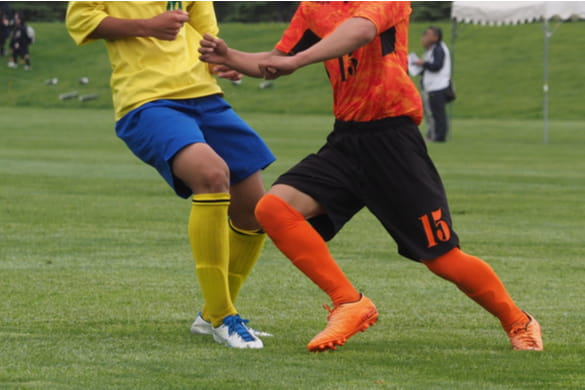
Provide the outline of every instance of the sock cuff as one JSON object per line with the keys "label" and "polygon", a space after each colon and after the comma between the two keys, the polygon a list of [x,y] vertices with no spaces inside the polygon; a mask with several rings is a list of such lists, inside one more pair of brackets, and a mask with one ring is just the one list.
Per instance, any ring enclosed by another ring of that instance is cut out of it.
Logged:
{"label": "sock cuff", "polygon": [[248,236],[256,236],[265,234],[265,233],[262,229],[254,230],[248,230],[239,228],[234,225],[232,219],[228,217],[228,223],[231,230],[236,233],[241,235]]}
{"label": "sock cuff", "polygon": [[195,194],[192,199],[193,205],[197,204],[198,205],[207,205],[228,204],[231,198],[229,193],[207,193],[205,194]]}
{"label": "sock cuff", "polygon": [[258,218],[258,214],[262,214],[269,213],[278,214],[283,211],[287,212],[294,218],[298,219],[305,220],[303,215],[284,200],[276,195],[270,194],[265,194],[260,200],[256,209],[256,215]]}

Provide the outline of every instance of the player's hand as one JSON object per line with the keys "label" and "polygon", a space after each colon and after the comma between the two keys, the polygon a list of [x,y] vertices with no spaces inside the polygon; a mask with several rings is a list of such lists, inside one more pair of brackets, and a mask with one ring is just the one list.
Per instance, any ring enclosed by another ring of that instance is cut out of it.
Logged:
{"label": "player's hand", "polygon": [[209,34],[205,34],[200,42],[200,46],[199,50],[200,54],[200,60],[213,64],[222,65],[226,63],[228,52],[228,47],[224,40],[220,38],[214,37]]}
{"label": "player's hand", "polygon": [[226,79],[232,81],[238,81],[242,79],[243,75],[240,73],[224,65],[217,65],[213,66],[212,71],[217,77]]}
{"label": "player's hand", "polygon": [[189,14],[180,10],[172,10],[158,15],[150,19],[146,19],[147,36],[153,37],[158,39],[171,41],[174,40],[185,22],[189,21]]}
{"label": "player's hand", "polygon": [[273,80],[279,77],[291,74],[299,68],[298,60],[293,56],[281,56],[273,55],[267,59],[260,62],[258,65],[264,79],[269,80]]}

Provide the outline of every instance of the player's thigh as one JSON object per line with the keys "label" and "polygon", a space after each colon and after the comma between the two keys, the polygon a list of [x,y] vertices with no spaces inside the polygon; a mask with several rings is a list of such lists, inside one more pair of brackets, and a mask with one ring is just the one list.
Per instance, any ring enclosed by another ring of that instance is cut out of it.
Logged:
{"label": "player's thigh", "polygon": [[276,184],[267,192],[282,199],[306,218],[307,220],[326,213],[325,208],[315,199],[309,195],[290,185],[284,184]]}

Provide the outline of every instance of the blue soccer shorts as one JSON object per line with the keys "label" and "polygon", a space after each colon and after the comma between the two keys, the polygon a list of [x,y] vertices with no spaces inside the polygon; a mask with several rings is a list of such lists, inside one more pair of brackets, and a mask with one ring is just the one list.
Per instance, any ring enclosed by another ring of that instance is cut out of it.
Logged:
{"label": "blue soccer shorts", "polygon": [[230,171],[231,183],[235,184],[242,181],[258,171],[265,168],[276,159],[265,143],[255,131],[238,116],[227,102],[219,94],[199,98],[179,100],[159,100],[147,103],[131,111],[116,122],[116,133],[136,156],[146,163],[154,167],[180,197],[187,198],[193,193],[185,184],[172,173],[172,161],[175,155],[186,146],[196,143],[207,143],[227,164]]}

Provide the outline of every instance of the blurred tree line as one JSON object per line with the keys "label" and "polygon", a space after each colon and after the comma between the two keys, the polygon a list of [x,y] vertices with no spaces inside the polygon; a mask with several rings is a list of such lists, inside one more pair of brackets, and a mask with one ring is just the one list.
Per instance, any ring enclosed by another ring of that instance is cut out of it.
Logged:
{"label": "blurred tree line", "polygon": [[[291,18],[298,5],[299,1],[225,1],[225,2],[215,2],[215,9],[219,22],[241,22],[245,23],[258,22],[288,22]],[[450,19],[451,6],[451,2],[427,1],[411,2],[412,11],[411,21],[422,22],[445,21]]]}
{"label": "blurred tree line", "polygon": [[56,2],[42,1],[16,1],[6,2],[2,1],[2,7],[5,11],[5,13],[9,13],[18,12],[24,16],[25,21],[44,21],[49,22],[64,21],[67,6],[67,2],[61,1]]}
{"label": "blurred tree line", "polygon": [[[214,3],[217,17],[220,22],[240,22],[244,23],[267,22],[289,22],[299,2],[292,1],[223,1]],[[44,1],[18,1],[6,2],[2,1],[2,8],[10,7],[12,10],[22,12],[27,21],[64,21],[67,2],[61,1],[54,2]],[[444,21],[450,19],[451,2],[423,1],[411,2],[413,11],[411,20],[419,22],[424,21]]]}

